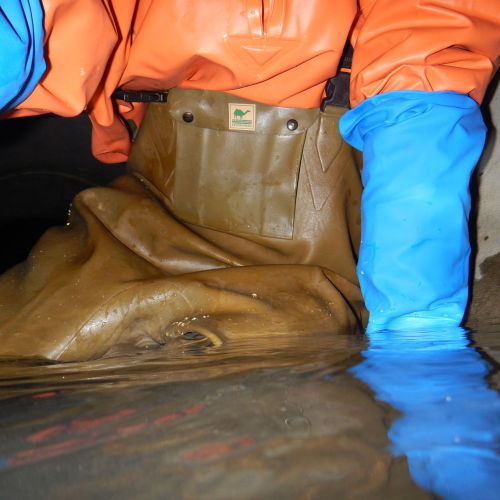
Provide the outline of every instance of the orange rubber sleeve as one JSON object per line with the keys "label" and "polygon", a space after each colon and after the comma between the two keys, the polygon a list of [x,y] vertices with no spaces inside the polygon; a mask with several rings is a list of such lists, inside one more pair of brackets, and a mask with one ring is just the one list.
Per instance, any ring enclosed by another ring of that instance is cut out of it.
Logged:
{"label": "orange rubber sleeve", "polygon": [[480,103],[484,95],[486,88],[499,64],[500,44],[500,3],[496,0],[360,0],[360,12],[353,31],[352,40],[354,51],[351,86],[351,104],[355,106],[365,99],[380,93],[394,90],[455,91],[467,94]]}

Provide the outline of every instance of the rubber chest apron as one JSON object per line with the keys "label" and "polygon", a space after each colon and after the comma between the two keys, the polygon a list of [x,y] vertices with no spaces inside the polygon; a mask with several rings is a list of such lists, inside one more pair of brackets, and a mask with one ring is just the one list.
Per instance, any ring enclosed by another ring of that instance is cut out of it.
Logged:
{"label": "rubber chest apron", "polygon": [[213,90],[171,89],[166,103],[151,104],[135,142],[129,164],[130,174],[117,180],[112,186],[85,190],[74,199],[67,226],[48,230],[25,261],[0,278],[0,354],[18,356],[34,355],[61,360],[89,359],[112,353],[121,344],[162,344],[171,337],[197,331],[217,345],[227,338],[303,334],[305,338],[316,333],[348,334],[360,330],[364,310],[355,274],[355,254],[359,241],[359,203],[361,191],[359,174],[351,149],[341,140],[336,123],[345,109],[328,107],[321,113],[318,108],[275,107]]}

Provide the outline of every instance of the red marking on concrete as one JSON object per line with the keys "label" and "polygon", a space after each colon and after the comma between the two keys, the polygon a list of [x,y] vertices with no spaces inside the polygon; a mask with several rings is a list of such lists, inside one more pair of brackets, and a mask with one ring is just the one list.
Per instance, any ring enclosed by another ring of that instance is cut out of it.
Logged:
{"label": "red marking on concrete", "polygon": [[186,415],[190,415],[199,413],[205,409],[207,405],[203,404],[197,404],[191,408],[184,411],[183,413]]}
{"label": "red marking on concrete", "polygon": [[251,437],[245,437],[237,442],[236,445],[236,449],[244,449],[249,447],[255,444],[255,439]]}
{"label": "red marking on concrete", "polygon": [[132,414],[137,411],[134,409],[124,409],[116,412],[112,414],[92,419],[82,420],[75,420],[71,422],[70,426],[70,430],[79,432],[89,430],[98,427],[107,423],[115,421]]}
{"label": "red marking on concrete", "polygon": [[40,398],[44,398],[56,396],[57,394],[57,392],[51,391],[49,392],[41,393],[32,395],[32,398],[36,399]]}
{"label": "red marking on concrete", "polygon": [[159,417],[153,420],[153,424],[159,424],[173,421],[187,416],[196,414],[202,412],[206,408],[206,404],[198,404],[188,409],[178,412],[167,414]]}
{"label": "red marking on concrete", "polygon": [[117,428],[117,433],[121,435],[129,435],[138,432],[143,429],[146,425],[145,423],[141,423],[133,425]]}
{"label": "red marking on concrete", "polygon": [[210,461],[221,458],[230,454],[235,451],[238,451],[249,447],[255,443],[255,439],[250,437],[246,437],[241,439],[232,441],[215,443],[204,445],[200,447],[186,452],[181,455],[181,459],[185,461],[197,463],[209,462]]}
{"label": "red marking on concrete", "polygon": [[63,432],[67,427],[64,425],[57,425],[42,430],[30,435],[25,439],[30,442],[40,442],[46,439],[51,438],[57,436]]}
{"label": "red marking on concrete", "polygon": [[182,413],[170,413],[172,414],[167,414],[163,416],[157,418],[153,420],[153,424],[159,424],[173,421],[178,419],[182,417]]}
{"label": "red marking on concrete", "polygon": [[[92,432],[89,437],[82,437],[71,439],[57,443],[21,451],[5,461],[9,466],[15,466],[37,462],[41,460],[77,450],[90,445],[93,445],[104,442],[107,436]],[[82,432],[87,433],[105,424],[119,420],[122,418],[135,413],[137,409],[122,409],[112,414],[93,419],[79,420],[74,420],[68,425],[58,425],[50,427],[29,435],[25,440],[35,443],[57,436],[64,432]],[[120,427],[116,430],[116,434],[110,433],[108,438],[116,437],[116,435],[128,435],[139,431],[147,425],[146,423],[139,423]]]}
{"label": "red marking on concrete", "polygon": [[[128,415],[135,413],[136,409],[124,409],[115,413],[94,419],[82,420],[74,420],[68,425],[58,425],[50,427],[34,433],[26,437],[26,441],[37,443],[59,435],[65,431],[74,432],[83,432],[91,430],[104,424],[118,420]],[[144,424],[138,424],[142,426]],[[126,430],[128,427],[124,427]]]}
{"label": "red marking on concrete", "polygon": [[15,454],[9,461],[9,465],[20,465],[32,463],[44,459],[56,456],[74,449],[78,449],[85,440],[77,438],[46,446],[21,451]]}

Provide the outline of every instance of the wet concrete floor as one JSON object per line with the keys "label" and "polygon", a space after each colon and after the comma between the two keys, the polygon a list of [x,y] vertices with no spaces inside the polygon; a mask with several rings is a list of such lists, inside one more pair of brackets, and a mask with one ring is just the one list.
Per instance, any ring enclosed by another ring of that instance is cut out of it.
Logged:
{"label": "wet concrete floor", "polygon": [[[402,446],[394,423],[403,425],[404,436],[412,433],[404,414],[413,415],[416,409],[406,402],[396,410],[394,382],[405,388],[404,373],[392,371],[386,394],[380,388],[380,359],[371,357],[370,345],[365,337],[320,336],[306,345],[298,338],[232,342],[214,348],[203,337],[177,339],[158,350],[116,353],[114,357],[83,363],[51,364],[41,361],[3,360],[0,365],[0,497],[8,499],[68,498],[77,499],[231,499],[416,498],[459,497],[447,493],[448,478],[416,479],[427,491],[414,482],[404,450],[395,453],[394,449]],[[481,352],[467,345],[458,350],[482,367],[478,376],[465,382],[480,385],[487,394],[472,410],[481,415],[475,426],[492,425],[499,408],[493,408],[498,395],[490,385],[499,383],[495,375],[500,333],[486,332],[476,335]],[[491,471],[491,450],[499,447],[496,434],[487,442],[474,440],[475,456],[486,449],[486,458],[478,465]],[[436,397],[444,400],[457,392],[439,375],[442,384],[448,384]],[[487,498],[491,482],[488,478],[478,484],[486,490],[475,498]],[[432,376],[437,365],[424,360],[423,364]],[[469,430],[456,430],[466,440]],[[381,362],[387,367],[394,352]],[[456,418],[449,414],[445,424]],[[415,469],[414,455],[408,454]],[[417,392],[410,400],[422,398]],[[373,385],[368,374],[375,374]],[[419,367],[420,358],[411,364]],[[462,406],[450,411],[462,412]]]}

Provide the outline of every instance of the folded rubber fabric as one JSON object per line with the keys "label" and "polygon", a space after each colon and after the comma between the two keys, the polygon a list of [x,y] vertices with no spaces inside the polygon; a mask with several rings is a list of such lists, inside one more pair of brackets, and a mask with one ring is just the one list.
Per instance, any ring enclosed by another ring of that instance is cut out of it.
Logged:
{"label": "folded rubber fabric", "polygon": [[468,96],[455,92],[391,91],[368,99],[344,115],[340,123],[340,130],[346,141],[363,152],[362,237],[357,272],[370,318],[367,330],[419,328],[431,326],[458,326],[462,320],[467,301],[469,257],[468,218],[470,208],[469,179],[483,149],[486,130],[478,105]]}
{"label": "folded rubber fabric", "polygon": [[0,0],[0,114],[15,106],[26,99],[33,90],[46,69],[43,50],[43,11],[39,0]]}
{"label": "folded rubber fabric", "polygon": [[[171,89],[166,103],[151,103],[134,145],[129,165],[130,173],[114,181],[110,186],[85,189],[74,198],[66,226],[48,230],[37,243],[26,260],[0,276],[0,357],[36,357],[64,361],[86,360],[147,347],[157,348],[194,331],[217,345],[233,338],[246,339],[304,336],[304,342],[318,334],[334,334],[343,343],[362,330],[366,315],[356,277],[355,250],[359,245],[361,182],[353,151],[340,137],[337,121],[346,109],[328,106],[323,113],[319,110],[280,108],[240,99],[222,92]],[[227,119],[236,99],[234,111],[251,109],[256,132],[230,128],[245,125],[241,118]],[[186,112],[193,119],[185,121]]]}

